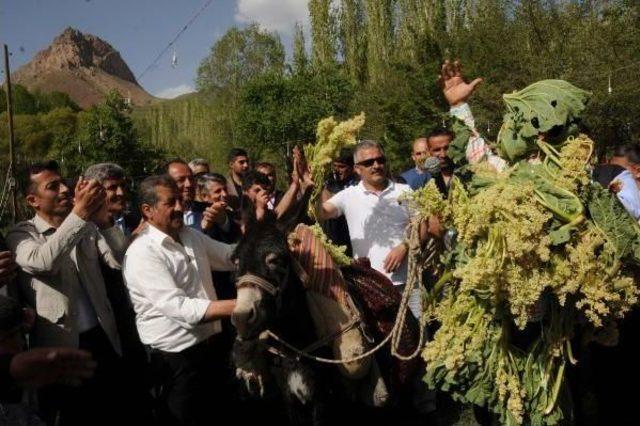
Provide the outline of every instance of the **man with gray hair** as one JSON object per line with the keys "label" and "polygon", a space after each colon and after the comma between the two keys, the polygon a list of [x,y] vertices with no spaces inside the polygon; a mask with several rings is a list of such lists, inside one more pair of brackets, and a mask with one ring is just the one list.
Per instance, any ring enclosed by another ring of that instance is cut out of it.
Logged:
{"label": "man with gray hair", "polygon": [[131,235],[131,229],[136,226],[136,222],[127,224],[125,219],[126,197],[126,193],[127,189],[125,173],[124,169],[115,163],[100,163],[89,166],[84,173],[84,178],[89,180],[93,179],[98,181],[103,187],[106,193],[106,198],[107,208],[115,227],[119,229],[126,235]]}
{"label": "man with gray hair", "polygon": [[408,247],[405,241],[405,231],[410,219],[410,214],[406,204],[402,204],[397,200],[403,195],[412,191],[407,184],[396,183],[388,179],[386,168],[386,158],[382,148],[376,141],[366,140],[358,143],[354,151],[355,172],[360,176],[360,183],[340,191],[322,204],[319,218],[322,220],[331,219],[344,215],[348,225],[354,256],[369,258],[372,267],[385,275],[396,285],[404,285],[407,278],[407,265],[406,258]]}
{"label": "man with gray hair", "polygon": [[[352,246],[353,254],[356,258],[365,257],[369,259],[372,267],[386,276],[402,292],[407,280],[407,263],[408,243],[405,238],[405,231],[410,221],[411,214],[406,203],[401,203],[400,199],[403,195],[411,193],[411,189],[408,185],[394,182],[387,177],[386,160],[382,147],[375,141],[365,140],[357,144],[354,151],[355,170],[361,179],[359,184],[348,187],[337,193],[321,204],[318,214],[320,220],[333,219],[343,215],[346,219]],[[422,381],[418,380],[415,385],[414,405],[421,413],[425,414],[435,409],[435,395],[427,389]],[[413,288],[409,301],[409,309],[418,320],[421,316],[421,288]],[[420,230],[420,239],[425,240],[429,229],[423,223]]]}
{"label": "man with gray hair", "polygon": [[188,163],[189,168],[191,169],[194,175],[197,175],[206,173],[210,173],[210,169],[209,162],[206,160],[202,158],[195,158]]}

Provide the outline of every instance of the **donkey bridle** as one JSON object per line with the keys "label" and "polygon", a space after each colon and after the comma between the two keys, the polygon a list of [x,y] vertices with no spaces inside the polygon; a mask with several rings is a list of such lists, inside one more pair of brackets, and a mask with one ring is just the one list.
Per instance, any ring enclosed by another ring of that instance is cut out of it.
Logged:
{"label": "donkey bridle", "polygon": [[263,278],[258,276],[251,273],[245,273],[244,275],[240,276],[236,279],[236,288],[239,289],[245,287],[257,287],[263,290],[275,298],[280,290],[268,281]]}

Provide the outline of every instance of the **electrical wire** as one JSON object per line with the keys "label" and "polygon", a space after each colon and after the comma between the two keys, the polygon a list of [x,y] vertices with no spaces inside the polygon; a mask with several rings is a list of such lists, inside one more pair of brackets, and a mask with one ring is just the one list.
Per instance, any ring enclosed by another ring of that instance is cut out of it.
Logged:
{"label": "electrical wire", "polygon": [[174,44],[179,38],[197,19],[208,7],[212,4],[213,0],[208,0],[202,7],[182,28],[163,50],[159,53],[149,66],[148,66],[136,77],[139,82],[141,79],[161,58]]}

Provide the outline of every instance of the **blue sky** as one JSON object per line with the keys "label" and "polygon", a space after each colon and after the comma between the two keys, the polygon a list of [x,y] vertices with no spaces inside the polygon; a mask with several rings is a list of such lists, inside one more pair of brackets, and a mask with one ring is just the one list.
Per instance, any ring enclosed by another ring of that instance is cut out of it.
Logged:
{"label": "blue sky", "polygon": [[[108,42],[119,52],[137,77],[190,19],[197,12],[206,4],[208,0],[0,0],[0,43],[7,43],[12,54],[11,65],[13,71],[31,59],[39,51],[47,47],[55,37],[68,26],[99,36]],[[139,82],[150,94],[165,97],[173,97],[193,89],[197,68],[200,62],[208,53],[212,45],[232,26],[243,26],[252,21],[258,22],[267,30],[278,31],[287,50],[291,49],[292,31],[297,20],[308,26],[307,0],[214,0],[211,4],[178,40],[175,47],[178,64],[175,68],[171,66],[171,51],[161,59],[155,67],[147,72]]]}

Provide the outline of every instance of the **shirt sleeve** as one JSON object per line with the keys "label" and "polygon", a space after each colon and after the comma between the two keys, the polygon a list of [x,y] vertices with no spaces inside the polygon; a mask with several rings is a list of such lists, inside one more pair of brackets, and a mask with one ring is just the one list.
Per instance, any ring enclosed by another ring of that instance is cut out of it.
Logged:
{"label": "shirt sleeve", "polygon": [[143,254],[139,250],[126,256],[124,263],[124,277],[133,299],[141,297],[156,308],[160,312],[186,329],[193,329],[200,323],[210,303],[209,299],[190,298],[177,284],[165,261],[149,247],[146,247]]}
{"label": "shirt sleeve", "polygon": [[475,127],[475,121],[468,103],[466,103],[450,108],[450,114],[463,122],[473,131],[466,148],[466,155],[467,161],[471,164],[478,163],[482,161],[486,161],[498,171],[506,170],[507,164],[505,160],[493,153],[490,147],[478,132]]}
{"label": "shirt sleeve", "polygon": [[340,214],[341,215],[343,215],[345,210],[345,193],[348,191],[342,190],[333,195],[333,196],[326,201],[336,207]]}
{"label": "shirt sleeve", "polygon": [[114,226],[98,231],[97,247],[103,262],[113,269],[121,269],[122,261],[128,245],[128,239],[121,230]]}
{"label": "shirt sleeve", "polygon": [[200,240],[205,248],[208,259],[212,270],[217,271],[232,271],[236,269],[236,265],[231,259],[236,247],[236,244],[228,244],[215,240],[204,234],[198,234],[197,236]]}
{"label": "shirt sleeve", "polygon": [[27,273],[33,274],[44,273],[57,273],[58,260],[64,255],[70,252],[86,232],[91,230],[90,224],[71,212],[60,226],[45,243],[41,241],[35,236],[35,231],[23,225],[19,225],[10,230],[6,237],[9,248],[16,254],[16,263]]}
{"label": "shirt sleeve", "polygon": [[616,195],[629,214],[637,221],[640,217],[640,192],[632,176],[628,172],[624,172],[616,178],[622,183],[622,187]]}

